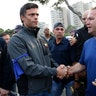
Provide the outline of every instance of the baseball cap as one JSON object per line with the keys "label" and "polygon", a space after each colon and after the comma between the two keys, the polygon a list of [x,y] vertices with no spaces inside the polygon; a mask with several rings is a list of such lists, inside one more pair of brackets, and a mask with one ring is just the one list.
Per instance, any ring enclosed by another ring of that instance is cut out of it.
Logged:
{"label": "baseball cap", "polygon": [[59,22],[55,24],[53,28],[55,29],[57,27],[63,27],[64,29],[64,25],[60,22]]}

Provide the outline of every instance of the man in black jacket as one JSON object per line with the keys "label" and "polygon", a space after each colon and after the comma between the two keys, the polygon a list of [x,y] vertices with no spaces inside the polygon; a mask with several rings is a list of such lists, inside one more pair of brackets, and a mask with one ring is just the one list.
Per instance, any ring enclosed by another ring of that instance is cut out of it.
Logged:
{"label": "man in black jacket", "polygon": [[76,49],[76,62],[78,62],[80,58],[83,46],[84,42],[90,38],[92,37],[92,35],[88,33],[88,28],[86,26],[86,20],[89,10],[85,11],[82,17],[82,19],[84,26],[81,28],[77,30],[76,31],[74,37],[76,38],[72,38],[70,41],[71,45],[75,45]]}
{"label": "man in black jacket", "polygon": [[92,37],[92,35],[88,33],[88,28],[86,26],[86,20],[89,10],[88,10],[86,11],[85,11],[82,17],[82,22],[83,20],[84,27],[80,28],[81,29],[76,30],[75,36],[74,36],[76,39],[75,48],[76,46],[76,61],[78,62],[80,58],[83,46],[84,42],[90,38]]}
{"label": "man in black jacket", "polygon": [[7,49],[7,45],[5,41],[4,42],[3,38],[0,37],[0,96],[3,96],[8,95],[8,94],[12,88],[13,85],[15,80],[14,78],[14,74],[12,68],[13,70],[12,66],[12,63],[9,55],[8,54]]}
{"label": "man in black jacket", "polygon": [[[62,65],[58,67],[58,64],[54,62],[54,61],[51,57],[50,52],[49,52],[47,43],[42,36],[41,38],[39,34],[38,36],[39,27],[38,29],[38,18],[39,14],[38,5],[34,3],[28,3],[21,7],[20,12],[20,17],[23,24],[22,29],[11,38],[9,43],[8,46],[8,50],[10,54],[10,55],[14,62],[15,74],[17,82],[18,88],[18,92],[19,90],[20,95],[29,96],[48,96],[49,90],[51,89],[52,79],[53,76],[57,76],[57,77],[61,78],[65,75],[66,71],[66,70],[62,69],[65,68],[63,64]],[[53,68],[51,67],[54,66]]]}

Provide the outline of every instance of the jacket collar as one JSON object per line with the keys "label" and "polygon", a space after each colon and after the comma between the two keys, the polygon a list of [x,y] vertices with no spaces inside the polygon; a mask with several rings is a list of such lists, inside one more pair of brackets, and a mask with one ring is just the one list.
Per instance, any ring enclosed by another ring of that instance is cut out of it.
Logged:
{"label": "jacket collar", "polygon": [[[59,44],[63,44],[66,38],[64,36]],[[55,39],[53,41],[56,45],[56,39]]]}
{"label": "jacket collar", "polygon": [[40,29],[39,27],[33,28],[28,28],[24,26],[23,27],[23,28],[27,33],[36,37],[37,37],[38,33]]}

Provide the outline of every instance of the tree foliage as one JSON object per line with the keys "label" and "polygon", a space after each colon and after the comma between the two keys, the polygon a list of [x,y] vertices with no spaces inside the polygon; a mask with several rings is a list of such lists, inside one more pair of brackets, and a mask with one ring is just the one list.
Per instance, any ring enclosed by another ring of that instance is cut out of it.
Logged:
{"label": "tree foliage", "polygon": [[0,33],[3,33],[4,31],[4,29],[0,28]]}
{"label": "tree foliage", "polygon": [[11,37],[13,33],[13,28],[12,30],[10,29],[6,29],[8,30],[3,31],[9,34]]}
{"label": "tree foliage", "polygon": [[12,29],[7,29],[5,30],[1,28],[0,29],[0,33],[6,32],[7,33],[8,33],[11,37],[13,33],[13,29],[11,30]]}
{"label": "tree foliage", "polygon": [[66,30],[65,33],[66,37],[68,34],[69,36],[71,31],[76,29],[74,26],[70,25],[69,25]]}
{"label": "tree foliage", "polygon": [[[79,12],[75,10],[74,9],[69,3],[68,0],[59,0],[53,4],[52,7],[60,9],[60,6],[64,1],[65,3],[70,10],[75,14],[78,16],[82,23],[82,16],[81,12]],[[28,0],[31,1],[39,1],[42,5],[43,3],[43,5],[48,3],[50,0]]]}

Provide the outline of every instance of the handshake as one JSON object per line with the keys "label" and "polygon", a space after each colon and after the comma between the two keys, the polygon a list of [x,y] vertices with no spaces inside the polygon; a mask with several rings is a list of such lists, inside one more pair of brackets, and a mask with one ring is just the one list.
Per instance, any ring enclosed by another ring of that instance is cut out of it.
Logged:
{"label": "handshake", "polygon": [[60,79],[64,79],[62,78],[66,77],[69,78],[67,77],[72,76],[73,72],[72,74],[72,68],[70,66],[66,66],[62,64],[61,65],[57,67],[57,77]]}

